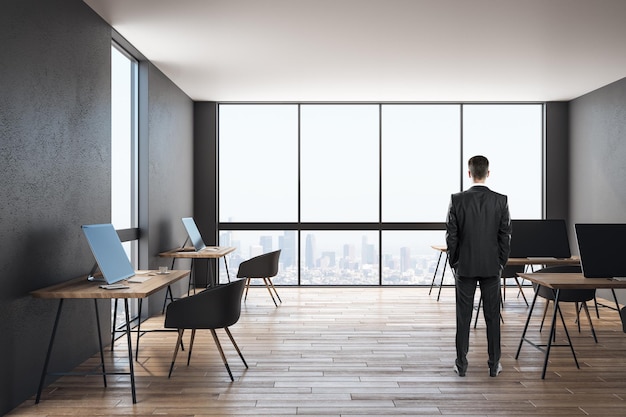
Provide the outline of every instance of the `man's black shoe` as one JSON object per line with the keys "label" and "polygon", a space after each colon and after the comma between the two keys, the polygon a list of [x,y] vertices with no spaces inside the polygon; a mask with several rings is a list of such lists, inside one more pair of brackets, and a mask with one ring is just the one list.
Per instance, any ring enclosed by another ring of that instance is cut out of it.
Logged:
{"label": "man's black shoe", "polygon": [[454,368],[454,372],[460,377],[465,377],[465,370],[460,369],[455,363]]}
{"label": "man's black shoe", "polygon": [[491,377],[495,377],[499,375],[502,371],[502,367],[500,363],[498,363],[494,368],[490,368],[489,372],[490,376]]}

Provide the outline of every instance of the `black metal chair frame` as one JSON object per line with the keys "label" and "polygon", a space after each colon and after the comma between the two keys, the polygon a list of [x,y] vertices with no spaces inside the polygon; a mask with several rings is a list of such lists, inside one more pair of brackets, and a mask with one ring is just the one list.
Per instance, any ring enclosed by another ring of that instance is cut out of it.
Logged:
{"label": "black metal chair frame", "polygon": [[271,279],[278,274],[278,266],[281,250],[270,252],[249,259],[241,263],[237,274],[237,278],[244,278],[246,281],[246,286],[244,298],[246,302],[251,279],[258,278],[263,279],[265,285],[275,305],[278,306],[274,294],[276,295],[280,303],[283,303]]}
{"label": "black metal chair frame", "polygon": [[182,340],[185,329],[192,329],[188,352],[187,365],[189,367],[196,331],[200,329],[209,329],[232,382],[234,378],[224,352],[217,336],[216,329],[221,328],[225,331],[246,368],[249,368],[244,357],[229,329],[234,324],[239,320],[241,309],[241,300],[246,280],[236,280],[231,282],[211,287],[197,294],[174,301],[167,306],[165,322],[165,328],[178,328],[178,336],[169,371],[167,378],[171,377],[179,349],[182,345]]}

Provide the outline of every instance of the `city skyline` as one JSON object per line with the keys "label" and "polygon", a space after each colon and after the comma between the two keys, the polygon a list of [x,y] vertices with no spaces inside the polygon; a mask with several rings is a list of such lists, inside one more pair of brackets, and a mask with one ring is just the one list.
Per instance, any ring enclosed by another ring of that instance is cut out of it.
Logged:
{"label": "city skyline", "polygon": [[[241,262],[252,257],[275,250],[281,249],[279,273],[274,279],[275,284],[297,285],[298,268],[300,268],[301,285],[379,285],[379,263],[382,258],[382,285],[404,284],[425,285],[430,284],[439,253],[429,246],[441,244],[444,237],[443,231],[411,232],[383,232],[383,250],[379,257],[378,242],[378,232],[366,231],[349,232],[307,231],[301,233],[301,255],[297,254],[297,231],[263,231],[259,232],[223,231],[220,235],[220,245],[237,247],[236,251],[228,257],[229,268],[236,270]],[[413,243],[401,244],[400,237],[412,239],[408,234],[413,235]],[[336,240],[343,235],[347,240]]]}

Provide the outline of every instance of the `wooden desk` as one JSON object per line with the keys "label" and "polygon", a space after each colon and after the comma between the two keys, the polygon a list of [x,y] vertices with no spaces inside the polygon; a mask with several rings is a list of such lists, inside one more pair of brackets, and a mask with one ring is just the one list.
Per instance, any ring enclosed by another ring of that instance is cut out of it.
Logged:
{"label": "wooden desk", "polygon": [[[173,270],[175,260],[179,258],[196,260],[197,259],[216,259],[223,258],[225,264],[227,275],[230,280],[226,258],[227,255],[235,251],[237,247],[217,246],[209,246],[201,251],[195,251],[194,247],[177,248],[160,253],[159,256],[163,257],[172,258],[172,268]],[[211,268],[208,268],[210,276],[208,284],[214,285],[215,283],[212,277]],[[193,269],[193,261],[192,263],[192,271]]]}
{"label": "wooden desk", "polygon": [[[517,266],[538,265],[542,265],[542,267],[562,265],[580,265],[580,258],[577,256],[573,256],[569,258],[552,258],[548,257],[526,258],[508,258],[506,266]],[[439,301],[444,278],[448,261],[447,245],[432,245],[430,247],[440,252],[439,253],[437,264],[434,272],[429,291],[430,294],[434,285],[442,256],[445,252],[445,257],[443,269],[439,286],[437,301]],[[521,284],[517,279],[517,277],[505,277],[508,278],[514,278],[519,289],[527,305],[528,303],[523,292]]]}
{"label": "wooden desk", "polygon": [[[95,307],[101,362],[99,366],[105,387],[107,386],[106,375],[129,375],[131,382],[132,401],[136,404],[136,398],[130,323],[128,299],[134,298],[143,299],[165,288],[189,274],[189,270],[174,270],[166,274],[160,274],[156,271],[137,271],[135,276],[151,276],[147,281],[140,283],[130,283],[121,281],[130,287],[126,289],[107,290],[99,287],[104,282],[89,281],[85,275],[65,282],[31,292],[32,297],[46,299],[59,299],[59,302],[51,336],[36,398],[36,403],[39,403],[48,369],[49,361],[62,309],[64,299],[93,299]],[[98,299],[123,299],[125,307],[126,331],[128,347],[129,372],[119,373],[120,372],[107,373],[105,369],[97,302]]]}
{"label": "wooden desk", "polygon": [[[546,370],[555,330],[556,320],[558,309],[560,289],[609,289],[626,288],[626,281],[619,281],[606,278],[586,278],[580,273],[520,273],[519,276],[532,282],[552,289],[555,293],[554,306],[551,324],[550,334],[546,345],[544,362],[542,374],[542,379],[545,379]],[[535,295],[533,299],[515,358],[517,359],[520,353],[523,342],[526,341],[540,350],[545,345],[538,345],[526,339],[526,333],[538,294],[535,290]],[[578,368],[578,364],[570,338],[566,331],[569,344],[563,346],[569,346],[574,357],[577,366]]]}
{"label": "wooden desk", "polygon": [[204,259],[215,259],[223,257],[235,251],[237,247],[215,246],[210,246],[201,251],[197,251],[192,247],[177,248],[172,250],[160,253],[158,256],[176,258],[190,258],[195,259],[199,258]]}
{"label": "wooden desk", "polygon": [[515,266],[538,265],[542,265],[542,267],[554,266],[571,265],[580,265],[580,258],[577,256],[573,256],[569,258],[553,258],[547,257],[513,258],[509,258],[507,262],[507,266]]}

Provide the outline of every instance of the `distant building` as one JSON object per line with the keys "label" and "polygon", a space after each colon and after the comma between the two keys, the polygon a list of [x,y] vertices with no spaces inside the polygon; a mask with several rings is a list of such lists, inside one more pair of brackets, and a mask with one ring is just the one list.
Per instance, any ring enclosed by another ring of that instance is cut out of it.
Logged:
{"label": "distant building", "polygon": [[272,251],[273,249],[273,240],[272,236],[260,236],[259,240],[259,244],[261,245],[263,249],[263,253],[267,253]]}
{"label": "distant building", "polygon": [[315,257],[316,249],[316,242],[315,235],[311,234],[306,235],[305,252],[305,266],[310,269],[316,268],[316,255]]}
{"label": "distant building", "polygon": [[285,231],[283,236],[279,236],[279,249],[281,249],[280,262],[286,267],[296,267],[296,246],[296,237],[297,235],[295,231]]}
{"label": "distant building", "polygon": [[401,272],[405,272],[411,269],[413,269],[413,267],[411,259],[410,248],[408,247],[401,247],[400,250],[400,268]]}

